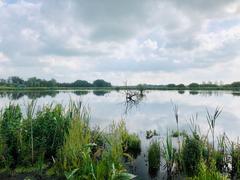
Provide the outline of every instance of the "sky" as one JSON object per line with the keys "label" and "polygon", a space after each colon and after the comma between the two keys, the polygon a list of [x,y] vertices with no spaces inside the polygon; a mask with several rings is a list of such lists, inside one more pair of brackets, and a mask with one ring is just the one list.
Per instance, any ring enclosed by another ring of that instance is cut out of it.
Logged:
{"label": "sky", "polygon": [[79,79],[91,81],[97,79],[105,79],[115,85],[144,83],[153,84],[184,83],[208,81],[222,81],[226,83],[240,80],[240,0],[234,0],[104,0],[0,0],[0,78],[6,78],[10,76],[19,76],[25,79],[35,76],[40,78],[49,79],[53,78],[60,82],[71,82]]}

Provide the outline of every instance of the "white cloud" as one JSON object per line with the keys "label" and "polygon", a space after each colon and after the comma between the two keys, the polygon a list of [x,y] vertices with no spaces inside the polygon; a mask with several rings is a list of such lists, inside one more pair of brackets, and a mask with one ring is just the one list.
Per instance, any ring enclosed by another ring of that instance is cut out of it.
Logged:
{"label": "white cloud", "polygon": [[234,63],[235,67],[240,67],[235,61],[239,60],[240,37],[240,2],[236,0],[190,1],[167,0],[159,1],[151,0],[147,1],[143,0],[124,0],[120,1],[104,0],[100,1],[94,0],[90,2],[82,0],[57,1],[53,0],[43,1],[21,0],[9,4],[5,1],[0,0],[0,22],[4,25],[0,27],[0,63],[5,63],[6,68],[11,68],[9,75],[19,75],[25,78],[32,76],[38,76],[42,78],[56,78],[61,81],[71,81],[80,78],[90,80],[97,78],[105,78],[115,84],[121,84],[127,79],[134,83],[142,82],[149,83],[185,82],[217,79],[228,81],[236,80],[234,76],[238,72],[232,69],[233,74],[225,72],[225,68],[222,64]]}
{"label": "white cloud", "polygon": [[0,63],[3,63],[11,61],[10,60],[4,53],[0,52]]}
{"label": "white cloud", "polygon": [[158,46],[157,42],[150,39],[148,39],[144,41],[141,47],[144,48],[148,48],[152,50],[156,50],[158,47]]}
{"label": "white cloud", "polygon": [[39,60],[39,62],[47,66],[48,67],[44,67],[45,70],[43,71],[48,71],[48,73],[50,69],[54,69],[61,68],[65,69],[65,72],[62,73],[67,73],[68,70],[77,71],[88,71],[91,67],[92,66],[83,61],[79,60],[79,58],[77,57],[68,57],[48,56]]}

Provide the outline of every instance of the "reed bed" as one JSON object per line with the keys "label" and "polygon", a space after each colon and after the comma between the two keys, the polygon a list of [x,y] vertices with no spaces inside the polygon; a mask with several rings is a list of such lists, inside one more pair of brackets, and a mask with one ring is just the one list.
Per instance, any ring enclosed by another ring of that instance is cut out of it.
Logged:
{"label": "reed bed", "polygon": [[80,103],[70,102],[67,108],[59,104],[53,105],[54,104],[46,105],[37,109],[35,102],[30,102],[27,108],[27,112],[23,114],[19,105],[11,104],[2,110],[0,117],[0,166],[1,170],[0,174],[14,175],[19,173],[28,174],[36,177],[60,179],[133,179],[135,176],[127,172],[125,164],[133,159],[129,152],[135,152],[140,146],[140,139],[134,134],[129,134],[123,121],[117,124],[115,123],[109,126],[108,130],[102,131],[98,128],[94,129],[90,128],[89,123],[90,116],[87,109]]}
{"label": "reed bed", "polygon": [[[100,180],[134,179],[136,176],[128,172],[127,165],[133,161],[141,152],[141,141],[137,134],[130,134],[127,129],[124,120],[117,123],[111,123],[108,127],[103,130],[99,128],[91,128],[89,125],[90,117],[89,110],[80,103],[71,102],[65,107],[59,104],[52,104],[41,107],[36,107],[36,102],[33,101],[28,104],[26,112],[23,113],[19,105],[11,103],[6,107],[0,111],[0,178],[4,175],[10,175],[23,174],[46,179],[48,178],[61,179],[81,179]],[[207,110],[206,123],[210,126],[206,134],[202,133],[200,128],[197,124],[197,115],[191,117],[189,125],[190,131],[184,130],[180,130],[179,126],[181,120],[177,106],[173,106],[176,120],[176,133],[169,133],[174,131],[167,130],[167,135],[162,139],[155,138],[150,144],[148,152],[148,166],[149,170],[158,171],[161,167],[165,169],[166,179],[175,179],[177,178],[197,180],[214,179],[240,179],[240,143],[231,141],[226,134],[216,137],[215,132],[218,117],[219,117],[222,111],[219,107],[212,114]],[[174,140],[178,143],[174,146]]]}

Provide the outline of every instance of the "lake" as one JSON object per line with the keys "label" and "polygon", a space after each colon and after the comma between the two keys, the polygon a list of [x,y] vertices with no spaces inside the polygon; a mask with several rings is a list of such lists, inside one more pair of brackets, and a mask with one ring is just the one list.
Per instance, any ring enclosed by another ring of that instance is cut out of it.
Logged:
{"label": "lake", "polygon": [[146,130],[156,130],[162,137],[167,133],[167,129],[176,130],[176,123],[174,117],[173,104],[177,105],[179,109],[179,127],[183,130],[189,131],[189,120],[192,115],[198,114],[198,118],[196,122],[201,128],[202,133],[206,133],[208,129],[208,124],[206,118],[206,111],[213,113],[216,107],[221,107],[223,110],[219,118],[216,123],[216,134],[219,135],[225,132],[231,140],[236,140],[239,135],[240,121],[240,115],[239,111],[240,105],[240,93],[228,91],[146,91],[143,98],[139,102],[132,104],[126,104],[126,99],[124,91],[111,91],[107,92],[101,91],[46,91],[40,92],[35,91],[31,92],[0,92],[0,108],[2,108],[11,102],[19,103],[23,109],[30,100],[35,99],[37,100],[37,106],[41,106],[45,104],[56,103],[67,105],[70,100],[79,101],[83,102],[84,105],[88,107],[91,115],[90,125],[94,127],[99,126],[102,128],[106,128],[111,122],[125,119],[127,127],[130,132],[138,133],[143,141],[142,146],[142,153],[134,163],[135,167],[134,172],[144,179],[150,179],[147,168],[144,168],[146,163],[146,157],[145,159],[146,150],[150,141],[145,139]]}

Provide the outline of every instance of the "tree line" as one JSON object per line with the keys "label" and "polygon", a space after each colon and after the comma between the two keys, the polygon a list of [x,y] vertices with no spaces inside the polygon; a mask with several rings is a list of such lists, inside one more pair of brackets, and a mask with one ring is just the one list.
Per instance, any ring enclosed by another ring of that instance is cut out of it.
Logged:
{"label": "tree line", "polygon": [[[214,83],[210,81],[207,82],[197,83],[194,82],[186,85],[187,84],[175,84],[173,83],[165,85],[158,85],[144,84],[140,84],[136,86],[132,87],[140,90],[149,89],[159,89],[176,90],[199,90],[203,89],[210,90],[230,90],[235,89],[239,90],[240,88],[240,81],[238,82],[234,82],[227,84],[223,84],[223,82],[219,82],[219,83],[216,82]],[[131,88],[130,86],[129,88]]]}
{"label": "tree line", "polygon": [[[30,79],[25,80],[17,76],[13,76],[6,79],[0,79],[0,87],[54,87],[63,87],[67,88],[76,87],[113,87],[111,83],[106,81],[102,79],[98,79],[94,81],[91,83],[85,80],[78,80],[69,83],[63,82],[64,83],[58,82],[54,79],[49,80],[41,79],[34,77],[28,78]],[[233,89],[240,89],[240,81],[234,82],[229,84],[225,84],[222,82],[216,82],[214,83],[210,81],[207,82],[197,83],[194,82],[187,85],[185,84],[175,84],[173,83],[165,85],[142,84],[141,84],[134,86],[116,86],[113,88],[120,89],[124,89],[128,88],[133,89],[137,89],[142,91],[146,89],[167,89],[186,90],[191,89],[189,90],[214,89],[218,90]]]}
{"label": "tree line", "polygon": [[98,79],[96,80],[91,83],[87,81],[83,80],[77,80],[71,83],[62,83],[58,82],[54,79],[49,80],[41,79],[34,77],[25,80],[17,76],[13,76],[6,79],[0,79],[0,86],[15,87],[110,87],[112,86],[111,83],[104,81],[106,80]]}

